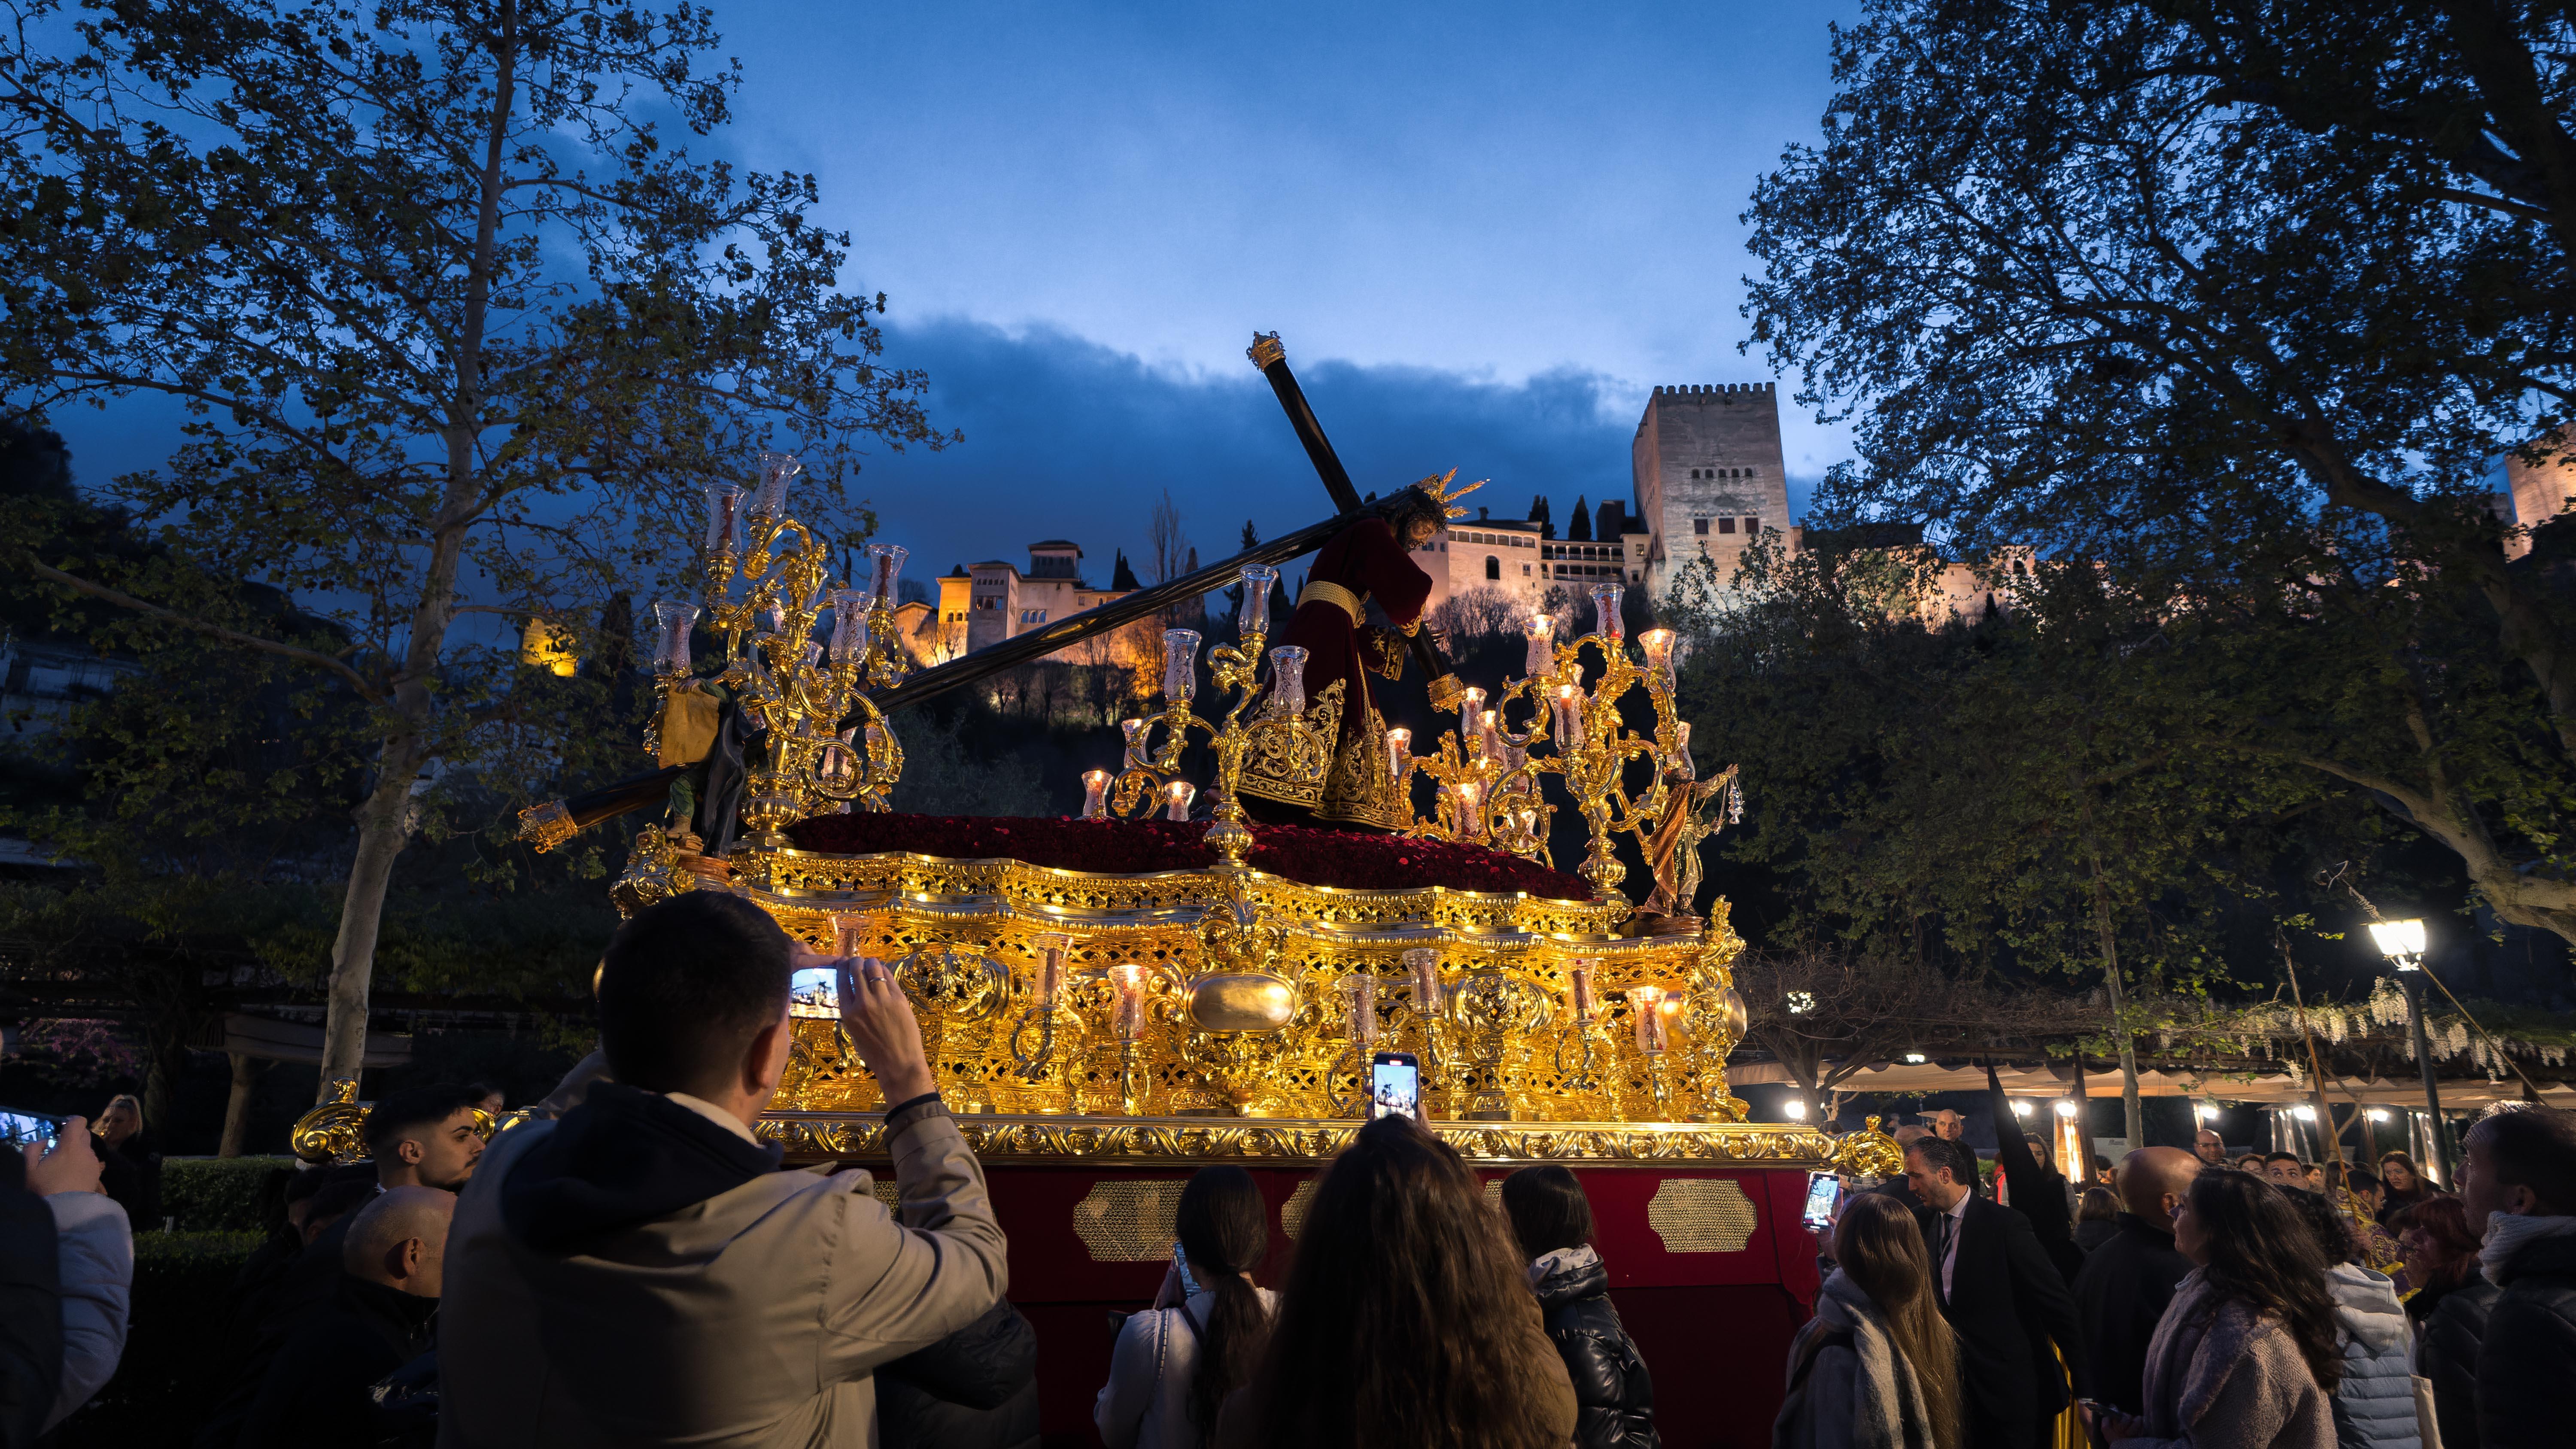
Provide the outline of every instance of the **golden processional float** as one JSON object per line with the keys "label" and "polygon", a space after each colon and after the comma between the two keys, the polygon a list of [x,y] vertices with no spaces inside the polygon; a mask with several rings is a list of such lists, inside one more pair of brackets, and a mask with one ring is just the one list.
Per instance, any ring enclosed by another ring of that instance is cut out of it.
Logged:
{"label": "golden processional float", "polygon": [[[1700,780],[1674,706],[1675,633],[1660,628],[1625,637],[1618,583],[1593,586],[1594,630],[1567,640],[1531,619],[1522,676],[1465,688],[1417,635],[1435,709],[1457,717],[1427,753],[1369,712],[1368,748],[1336,757],[1341,685],[1306,699],[1302,649],[1266,649],[1274,567],[1402,500],[1362,504],[1269,334],[1252,349],[1343,512],[1265,547],[910,677],[893,614],[904,548],[871,545],[866,587],[833,578],[828,552],[790,513],[794,458],[767,453],[755,488],[708,487],[702,600],[657,602],[652,667],[660,707],[643,743],[660,774],[526,812],[522,834],[547,849],[594,822],[667,797],[674,819],[641,829],[613,892],[622,913],[684,889],[730,889],[817,949],[887,958],[916,1006],[944,1095],[988,1160],[1322,1159],[1357,1127],[1373,1050],[1417,1052],[1428,1123],[1472,1159],[1826,1163],[1871,1176],[1897,1171],[1892,1139],[1749,1120],[1724,1068],[1746,1022],[1728,967],[1742,947],[1720,898],[1705,921],[1686,913],[1700,883],[1699,845],[1742,809],[1734,769]],[[1206,794],[1205,868],[1126,875],[901,851],[835,855],[798,847],[798,824],[833,814],[886,811],[904,761],[891,712],[1238,583],[1237,643],[1208,651],[1214,698],[1199,698],[1196,632],[1165,631],[1160,711],[1126,723],[1123,768],[1089,773],[1083,818],[1103,828],[1159,813],[1178,821]],[[1371,891],[1310,884],[1246,864],[1257,836],[1240,799],[1249,776],[1285,799],[1334,773],[1406,839],[1473,846],[1542,864],[1559,800],[1586,824],[1588,900],[1424,885]],[[841,1038],[824,981],[799,982],[794,1062],[763,1131],[799,1158],[876,1156],[882,1095]],[[689,825],[692,773],[728,729],[745,740],[738,837],[716,858]],[[1625,895],[1616,836],[1636,836],[1655,879],[1643,909]],[[690,647],[700,618],[723,640],[723,658],[702,670]],[[1215,761],[1206,779],[1184,778],[1183,750],[1195,738]],[[1622,706],[1650,706],[1652,734],[1631,731]]]}

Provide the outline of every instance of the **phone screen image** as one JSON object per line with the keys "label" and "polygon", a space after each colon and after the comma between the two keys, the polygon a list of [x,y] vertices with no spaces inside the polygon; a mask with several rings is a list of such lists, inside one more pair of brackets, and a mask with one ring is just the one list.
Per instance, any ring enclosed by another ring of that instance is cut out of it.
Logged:
{"label": "phone screen image", "polygon": [[1842,1194],[1841,1184],[1837,1175],[1827,1171],[1810,1172],[1805,1205],[1802,1220],[1808,1228],[1820,1231],[1830,1226]]}
{"label": "phone screen image", "polygon": [[1399,1115],[1420,1119],[1418,1060],[1410,1053],[1379,1052],[1373,1055],[1371,1070],[1371,1118]]}
{"label": "phone screen image", "polygon": [[12,1146],[35,1144],[50,1153],[59,1139],[59,1125],[54,1119],[38,1114],[0,1110],[0,1135]]}

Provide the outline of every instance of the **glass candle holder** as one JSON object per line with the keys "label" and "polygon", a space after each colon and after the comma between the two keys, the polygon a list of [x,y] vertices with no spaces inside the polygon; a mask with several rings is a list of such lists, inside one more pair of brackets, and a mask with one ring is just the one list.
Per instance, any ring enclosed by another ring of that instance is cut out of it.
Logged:
{"label": "glass candle holder", "polygon": [[759,457],[761,475],[750,504],[750,513],[756,518],[773,521],[785,516],[788,482],[802,471],[801,461],[792,454],[764,450]]}
{"label": "glass candle holder", "polygon": [[1085,798],[1081,817],[1089,821],[1107,818],[1107,793],[1113,778],[1111,772],[1099,768],[1084,772],[1081,778],[1085,788]]}
{"label": "glass candle holder", "polygon": [[692,672],[691,637],[694,624],[701,612],[698,606],[677,600],[662,600],[653,604],[652,610],[656,623],[656,639],[651,661],[652,671],[659,676],[685,676]]}
{"label": "glass candle holder", "polygon": [[1195,794],[1195,786],[1186,781],[1173,781],[1167,789],[1167,821],[1184,822],[1188,820],[1191,804]]}
{"label": "glass candle holder", "polygon": [[1578,958],[1568,963],[1569,1003],[1571,1011],[1577,1026],[1588,1026],[1595,1020],[1598,1009],[1596,986],[1597,963],[1591,958]]}
{"label": "glass candle holder", "polygon": [[1307,706],[1304,675],[1310,651],[1302,646],[1279,646],[1269,651],[1272,680],[1273,711],[1283,716],[1302,716]]}
{"label": "glass candle holder", "polygon": [[1525,677],[1539,678],[1552,673],[1555,668],[1554,643],[1554,618],[1540,613],[1524,623],[1523,628],[1527,649],[1525,660]]}
{"label": "glass candle holder", "polygon": [[1659,627],[1642,632],[1638,637],[1638,642],[1645,653],[1648,666],[1659,679],[1667,693],[1674,687],[1676,680],[1676,667],[1674,655],[1676,636],[1674,630]]}
{"label": "glass candle holder", "polygon": [[888,746],[888,739],[885,727],[875,724],[864,725],[860,733],[866,753],[871,761],[882,762],[885,758]]}
{"label": "glass candle holder", "polygon": [[1269,610],[1272,585],[1278,574],[1274,567],[1256,564],[1243,566],[1239,573],[1243,594],[1237,615],[1238,633],[1242,638],[1269,633]]}
{"label": "glass candle holder", "polygon": [[1676,721],[1674,729],[1674,745],[1668,760],[1669,768],[1687,778],[1695,778],[1695,764],[1689,748],[1691,725],[1686,721]]}
{"label": "glass candle holder", "polygon": [[1375,1004],[1376,982],[1374,977],[1365,968],[1343,978],[1340,984],[1343,997],[1346,1035],[1356,1053],[1364,1054],[1373,1052],[1379,1039],[1379,1024]]}
{"label": "glass candle holder", "polygon": [[706,506],[705,553],[708,558],[731,557],[737,550],[740,510],[746,490],[732,483],[711,483],[703,489]]}
{"label": "glass candle holder", "polygon": [[1410,743],[1411,731],[1404,728],[1393,728],[1386,731],[1385,742],[1390,780],[1400,781],[1406,778],[1411,765]]}
{"label": "glass candle holder", "polygon": [[1036,985],[1038,1006],[1051,1011],[1061,1004],[1068,982],[1066,958],[1071,942],[1068,934],[1060,932],[1044,932],[1033,938],[1039,953]]}
{"label": "glass candle holder", "polygon": [[1503,763],[1508,769],[1507,752],[1500,732],[1501,714],[1499,709],[1480,711],[1477,744],[1478,754],[1483,758]]}
{"label": "glass candle holder", "polygon": [[1438,1015],[1442,1009],[1443,995],[1438,966],[1438,951],[1434,948],[1415,948],[1404,951],[1402,957],[1408,973],[1414,1007],[1417,1013],[1427,1018]]}
{"label": "glass candle holder", "polygon": [[1561,752],[1581,742],[1583,735],[1584,699],[1579,686],[1572,684],[1558,685],[1550,696],[1552,715],[1552,731]]}
{"label": "glass candle holder", "polygon": [[1593,585],[1589,591],[1596,607],[1596,632],[1607,639],[1620,640],[1624,638],[1624,627],[1621,615],[1621,601],[1625,590],[1620,584],[1604,582]]}
{"label": "glass candle holder", "polygon": [[1197,630],[1175,629],[1165,631],[1163,636],[1165,659],[1162,690],[1167,700],[1177,703],[1186,703],[1194,697],[1196,654],[1201,638]]}
{"label": "glass candle holder", "polygon": [[1481,806],[1482,786],[1478,781],[1463,780],[1455,783],[1452,796],[1456,814],[1455,830],[1463,839],[1480,840],[1484,837],[1484,820]]}
{"label": "glass candle holder", "polygon": [[1486,693],[1482,688],[1470,686],[1463,691],[1460,707],[1460,732],[1462,743],[1471,747],[1481,734],[1481,720]]}
{"label": "glass candle holder", "polygon": [[864,597],[858,590],[846,588],[831,590],[826,598],[834,614],[834,625],[829,644],[829,658],[835,666],[848,664],[863,656],[868,649],[869,633],[866,622]]}
{"label": "glass candle holder", "polygon": [[1120,726],[1125,743],[1125,766],[1136,767],[1145,763],[1145,735],[1147,721],[1140,718],[1131,718],[1120,721]]}
{"label": "glass candle holder", "polygon": [[1111,1024],[1114,1035],[1123,1042],[1133,1042],[1144,1034],[1147,1014],[1142,966],[1131,963],[1114,966],[1110,972],[1114,995]]}
{"label": "glass candle holder", "polygon": [[890,544],[871,544],[868,550],[871,568],[871,584],[868,592],[870,601],[892,608],[896,601],[900,571],[909,551],[902,546]]}
{"label": "glass candle holder", "polygon": [[1630,988],[1625,993],[1630,1005],[1632,1028],[1637,1049],[1647,1053],[1660,1053],[1668,1050],[1668,1019],[1661,1009],[1665,994],[1664,988],[1656,985],[1642,985]]}

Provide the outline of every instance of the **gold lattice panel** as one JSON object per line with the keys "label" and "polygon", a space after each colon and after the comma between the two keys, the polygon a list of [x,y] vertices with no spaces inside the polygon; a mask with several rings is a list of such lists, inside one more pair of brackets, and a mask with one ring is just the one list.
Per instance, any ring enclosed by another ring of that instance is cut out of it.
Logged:
{"label": "gold lattice panel", "polygon": [[1670,1253],[1741,1252],[1759,1225],[1758,1211],[1735,1179],[1672,1178],[1661,1181],[1647,1208],[1648,1222]]}
{"label": "gold lattice panel", "polygon": [[1098,1181],[1072,1209],[1073,1227],[1095,1262],[1135,1262],[1167,1259],[1172,1254],[1178,1201],[1187,1184],[1187,1178]]}
{"label": "gold lattice panel", "polygon": [[1299,1237],[1312,1205],[1319,1179],[1313,1176],[1301,1181],[1281,1206],[1279,1216],[1282,1233],[1293,1242]]}

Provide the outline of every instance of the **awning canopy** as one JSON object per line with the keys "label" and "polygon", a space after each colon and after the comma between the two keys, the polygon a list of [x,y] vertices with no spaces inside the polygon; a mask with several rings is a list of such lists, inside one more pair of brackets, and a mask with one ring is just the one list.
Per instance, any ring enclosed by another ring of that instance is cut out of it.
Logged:
{"label": "awning canopy", "polygon": [[[2314,1103],[2314,1089],[2281,1071],[2247,1078],[2240,1074],[2201,1074],[2150,1069],[2139,1072],[2140,1096],[2204,1098],[2227,1104],[2290,1106]],[[1988,1089],[1984,1068],[1930,1064],[1888,1063],[1862,1069],[1835,1083],[1832,1090],[1848,1095],[1905,1095],[1978,1092]],[[2327,1095],[2331,1101],[2395,1108],[2422,1107],[2421,1079],[2339,1078],[2327,1079]],[[2436,1079],[2445,1111],[2482,1108],[2495,1103],[2525,1100],[2519,1079],[2495,1082],[2479,1076]],[[2056,1099],[2071,1096],[2075,1086],[2072,1066],[1998,1067],[1996,1076],[2008,1096]],[[1729,1064],[1728,1079],[1734,1086],[1788,1084],[1793,1079],[1779,1063]],[[2087,1070],[2083,1090],[2089,1098],[2121,1096],[2123,1082],[2117,1071]],[[2576,1087],[2544,1083],[2541,1099],[2550,1106],[2576,1107]]]}

